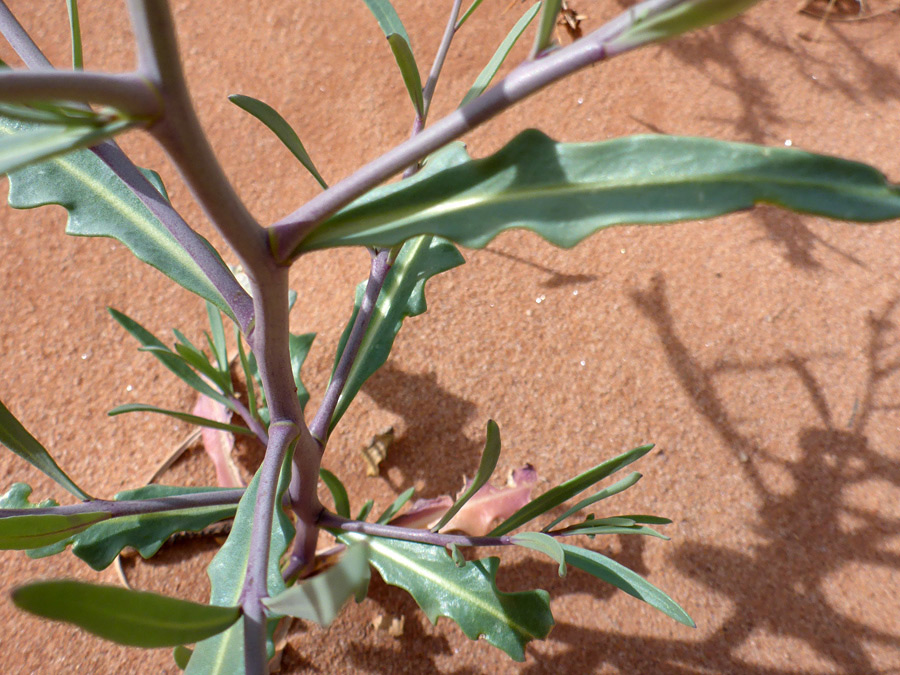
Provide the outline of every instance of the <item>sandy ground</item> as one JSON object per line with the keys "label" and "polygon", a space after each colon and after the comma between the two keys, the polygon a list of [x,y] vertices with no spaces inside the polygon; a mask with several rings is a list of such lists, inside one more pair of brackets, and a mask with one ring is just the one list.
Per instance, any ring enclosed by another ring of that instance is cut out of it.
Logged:
{"label": "sandy ground", "polygon": [[[609,539],[595,544],[676,597],[699,624],[692,631],[577,570],[560,581],[552,564],[523,553],[507,555],[499,577],[502,589],[548,588],[557,626],[519,665],[485,643],[469,641],[446,619],[432,626],[407,595],[376,580],[365,603],[348,609],[328,631],[298,625],[290,636],[282,672],[499,673],[900,673],[900,379],[897,348],[900,313],[898,222],[861,227],[762,208],[698,224],[608,230],[570,251],[557,250],[531,234],[507,233],[428,286],[429,313],[406,323],[389,364],[367,385],[330,444],[324,464],[346,480],[355,509],[369,496],[383,507],[410,485],[426,498],[453,491],[476,466],[487,418],[498,420],[505,444],[498,475],[530,461],[548,486],[648,440],[658,448],[635,467],[645,475],[639,486],[607,503],[612,513],[649,512],[671,517],[670,542]],[[869,162],[900,182],[900,15],[825,25],[797,12],[797,0],[769,0],[730,24],[596,66],[542,93],[466,138],[476,157],[496,150],[527,125],[568,142],[649,132],[701,135],[837,154]],[[64,238],[61,208],[4,213],[0,221],[0,396],[77,480],[102,497],[141,484],[188,431],[188,426],[148,414],[107,419],[113,405],[138,401],[188,410],[192,394],[132,342],[104,311],[113,305],[162,335],[175,326],[198,338],[205,319],[201,304],[112,241]],[[224,97],[243,92],[269,102],[292,122],[327,180],[334,181],[408,136],[411,112],[389,52],[362,2],[176,2],[174,6],[189,78],[202,119],[230,176],[261,222],[273,222],[317,192],[317,186],[265,130]],[[168,650],[144,652],[112,646],[66,626],[38,622],[13,609],[6,593],[20,580],[65,576],[114,583],[114,572],[94,573],[69,554],[36,562],[13,551],[0,556],[0,658],[5,673],[177,672]],[[304,375],[317,403],[356,283],[366,274],[366,253],[355,250],[309,256],[291,274],[300,299],[293,313],[293,330],[319,332]],[[456,40],[432,111],[435,119],[453,108],[525,5],[489,0]],[[198,600],[208,595],[205,567],[213,546],[170,549],[155,562],[127,565],[134,585]],[[123,3],[82,0],[87,67],[124,71],[134,62]],[[9,3],[56,64],[69,63],[64,2],[18,0]],[[396,2],[421,63],[431,63],[450,2]],[[122,142],[140,163],[160,169],[176,205],[199,231],[218,242],[159,150],[137,133]],[[366,478],[358,449],[389,423],[398,433],[380,478]],[[27,480],[41,499],[61,491],[10,453],[0,454],[1,487]],[[627,0],[573,0],[587,32],[623,9]],[[193,455],[165,478],[194,485],[212,479],[203,458]],[[400,638],[372,626],[377,616],[405,621]],[[870,0],[871,12],[897,4]]]}

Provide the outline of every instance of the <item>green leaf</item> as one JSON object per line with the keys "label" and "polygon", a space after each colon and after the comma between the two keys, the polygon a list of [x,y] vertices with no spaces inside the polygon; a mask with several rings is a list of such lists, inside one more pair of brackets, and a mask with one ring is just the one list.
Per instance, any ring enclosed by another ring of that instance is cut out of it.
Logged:
{"label": "green leaf", "polygon": [[116,119],[100,126],[92,123],[71,124],[56,126],[42,125],[31,129],[13,132],[0,125],[0,174],[6,174],[75,150],[92,146],[141,124],[140,120]]}
{"label": "green leaf", "polygon": [[[57,554],[70,544],[74,554],[96,570],[102,570],[109,566],[125,547],[134,547],[144,559],[151,558],[174,533],[200,531],[211,524],[234,516],[236,507],[233,503],[119,517],[103,521],[69,538],[51,545],[29,551],[30,556],[36,558]],[[114,496],[116,501],[125,501],[160,498],[172,496],[220,491],[223,488],[211,488],[153,485],[149,485],[138,489],[121,492]]]}
{"label": "green leaf", "polygon": [[[463,263],[464,259],[456,248],[446,241],[431,237],[422,237],[406,242],[388,274],[376,303],[376,307],[362,342],[356,359],[349,373],[331,421],[331,429],[336,425],[366,380],[386,362],[396,336],[405,318],[419,315],[425,312],[427,308],[424,292],[425,285],[428,279]],[[335,362],[336,367],[353,325],[365,292],[365,282],[357,287],[354,311],[341,338]]]}
{"label": "green leaf", "polygon": [[322,480],[330,492],[333,498],[336,514],[345,518],[350,518],[350,507],[348,495],[345,487],[336,475],[324,468],[320,468],[319,473]]}
{"label": "green leaf", "polygon": [[189,648],[183,645],[177,645],[173,651],[173,658],[177,666],[182,670],[186,669],[192,655],[193,655],[193,651]]}
{"label": "green leaf", "polygon": [[560,544],[565,553],[565,562],[609,583],[658,609],[678,622],[690,627],[695,627],[695,623],[681,607],[665,593],[628,568],[605,556],[593,551],[564,544]]}
{"label": "green leaf", "polygon": [[370,499],[366,501],[356,517],[355,520],[361,521],[365,521],[365,520],[371,511],[374,505],[374,500]]}
{"label": "green leaf", "polygon": [[608,476],[647,454],[652,449],[654,445],[647,445],[636,448],[604,462],[576,477],[549,490],[527,504],[516,512],[492,531],[489,536],[499,536],[505,534],[537,517],[583,491]]}
{"label": "green leaf", "polygon": [[[19,170],[9,175],[9,205],[22,210],[56,203],[63,206],[69,213],[66,233],[78,236],[102,236],[115,238],[129,248],[136,257],[159,270],[188,290],[214,303],[229,316],[233,316],[231,310],[201,269],[159,221],[122,181],[93,152],[82,150]],[[0,118],[0,136],[23,132],[32,127],[7,118]],[[211,249],[207,241],[201,240]]]}
{"label": "green leaf", "polygon": [[310,396],[309,392],[302,382],[301,373],[302,366],[307,356],[316,334],[313,333],[299,335],[289,334],[289,343],[291,367],[294,380],[297,390],[301,408],[305,408]]}
{"label": "green leaf", "polygon": [[95,523],[110,518],[109,512],[100,512],[64,515],[28,515],[4,517],[0,510],[0,550],[26,550],[56,543],[86,529]]}
{"label": "green leaf", "polygon": [[319,173],[296,133],[290,125],[279,113],[266,103],[248,96],[237,94],[227,96],[231,102],[255,117],[273,132],[276,136],[309,172],[313,176],[323,189],[329,188]]}
{"label": "green leaf", "polygon": [[58,502],[52,499],[46,499],[38,503],[31,503],[28,499],[33,490],[30,485],[22,482],[18,482],[13,484],[5,494],[0,495],[0,509],[17,509],[46,508],[59,506]]}
{"label": "green leaf", "polygon": [[[176,352],[186,363],[194,368],[211,381],[223,392],[227,392],[230,387],[230,373],[226,374],[221,372],[214,366],[210,362],[207,356],[193,345],[179,342],[174,345]],[[229,401],[228,408],[233,407],[233,403]]]}
{"label": "green leaf", "polygon": [[459,105],[461,107],[481,95],[490,83],[505,60],[520,36],[531,22],[541,6],[542,2],[536,2],[517,22],[502,42],[488,63],[481,72]]}
{"label": "green leaf", "polygon": [[649,0],[632,7],[629,11],[633,20],[630,26],[608,44],[615,54],[620,49],[629,49],[678,36],[686,32],[723,22],[743,12],[761,0],[662,0]]}
{"label": "green leaf", "polygon": [[137,403],[119,405],[106,413],[111,416],[134,412],[150,412],[164,414],[187,422],[195,425],[224,430],[233,433],[253,436],[255,434],[245,427],[229,424],[183,412],[164,409],[149,404]]}
{"label": "green leaf", "polygon": [[458,20],[455,26],[455,30],[458,31],[459,29],[471,15],[480,5],[483,0],[473,0],[472,4],[469,7],[464,13]]}
{"label": "green leaf", "polygon": [[568,534],[588,535],[588,536],[617,534],[630,535],[642,535],[655,537],[665,540],[669,540],[670,538],[649,527],[637,525],[628,526],[606,525],[591,526],[588,522],[560,530],[555,530],[554,533],[564,532]]}
{"label": "green leaf", "polygon": [[248,399],[248,404],[249,410],[252,416],[258,418],[259,412],[256,396],[255,387],[255,379],[251,370],[246,352],[245,351],[239,327],[235,326],[235,336],[238,348],[238,352],[240,361],[244,375]]}
{"label": "green leaf", "polygon": [[356,597],[358,602],[364,598],[367,592],[370,576],[368,561],[368,546],[365,540],[348,547],[338,563],[323,573],[295,585],[274,598],[263,599],[263,604],[275,613],[315,622],[321,626],[326,627],[332,623],[345,603],[352,597]]}
{"label": "green leaf", "polygon": [[565,554],[559,542],[552,537],[544,533],[538,532],[526,532],[513,535],[510,539],[514,544],[546,554],[559,564],[558,574],[561,578],[566,575],[566,571]]}
{"label": "green leaf", "polygon": [[[247,489],[239,505],[231,534],[208,568],[208,573],[211,583],[211,605],[230,606],[239,604],[245,579],[250,550],[251,533],[259,481],[259,471]],[[244,643],[242,623],[237,623],[221,634],[197,644],[186,670],[186,675],[219,675],[244,673],[243,651]],[[269,596],[273,597],[283,593],[285,586],[279,566],[279,561],[294,533],[294,529],[283,509],[276,507],[271,539],[267,583]],[[290,481],[291,452],[287,452],[277,491],[277,498],[279,502]],[[268,649],[270,658],[274,653],[274,646],[271,642],[271,636],[278,619],[268,621]]]}
{"label": "green leaf", "polygon": [[415,491],[415,486],[409,488],[399,495],[391,505],[377,518],[376,523],[383,524],[391,520],[399,511],[411,498]]}
{"label": "green leaf", "polygon": [[424,116],[424,107],[422,87],[419,71],[412,51],[409,37],[399,17],[389,0],[364,0],[370,11],[375,17],[388,41],[397,63],[417,115]]}
{"label": "green leaf", "polygon": [[553,33],[557,21],[560,13],[562,0],[544,0],[541,16],[531,53],[531,57],[534,58],[551,46]]}
{"label": "green leaf", "polygon": [[553,624],[548,595],[544,590],[504,593],[497,588],[495,579],[500,559],[494,557],[470,562],[459,568],[443,547],[392,539],[370,538],[358,534],[344,533],[338,539],[348,544],[368,539],[370,546],[369,559],[386,583],[401,587],[410,593],[433,624],[441,615],[454,620],[471,640],[483,636],[487,642],[503,650],[514,660],[524,661],[524,646],[532,639],[545,638]]}
{"label": "green leaf", "polygon": [[88,500],[93,499],[72,481],[53,459],[47,450],[31,435],[1,401],[0,403],[0,443],[47,475],[72,494],[82,500]]}
{"label": "green leaf", "polygon": [[610,486],[601,490],[593,495],[580,501],[565,512],[542,529],[543,532],[547,532],[564,520],[572,515],[597,502],[624,491],[638,482],[642,476],[639,472],[634,472]]}
{"label": "green leaf", "polygon": [[499,427],[492,419],[487,422],[486,443],[477,472],[472,482],[462,495],[431,530],[437,532],[453,518],[456,514],[489,479],[497,465],[501,449],[501,444]]}
{"label": "green leaf", "polygon": [[77,0],[66,0],[69,18],[72,49],[72,66],[74,70],[83,70],[83,54],[79,15],[78,11]]}
{"label": "green leaf", "polygon": [[120,644],[149,648],[179,645],[204,639],[222,632],[237,621],[240,615],[239,607],[213,607],[146,592],[135,591],[117,587],[90,584],[72,581],[48,581],[21,586],[12,592],[13,603],[19,608],[45,618],[72,623],[93,634]]}
{"label": "green leaf", "polygon": [[378,188],[333,216],[307,236],[294,252],[350,245],[389,247],[421,234],[440,235],[467,247],[481,248],[502,231],[518,227],[530,229],[557,246],[570,247],[596,231],[612,225],[662,223],[712,217],[766,203],[798,211],[847,220],[876,221],[900,217],[900,188],[890,185],[878,170],[855,162],[783,148],[773,148],[705,139],[664,136],[637,136],[598,143],[558,144],[537,130],[527,130],[492,157],[469,162],[458,143],[437,152],[432,163],[442,166],[424,176]]}
{"label": "green leaf", "polygon": [[229,385],[230,383],[230,366],[227,351],[227,347],[224,326],[221,315],[217,307],[208,301],[205,302],[207,311],[212,339],[212,343],[211,347],[220,372],[229,374]]}
{"label": "green leaf", "polygon": [[184,382],[199,392],[231,408],[233,404],[219,392],[214,389],[193,370],[183,357],[173,352],[155,336],[131,318],[112,308],[108,308],[109,314],[128,332],[141,343],[143,351],[148,351]]}

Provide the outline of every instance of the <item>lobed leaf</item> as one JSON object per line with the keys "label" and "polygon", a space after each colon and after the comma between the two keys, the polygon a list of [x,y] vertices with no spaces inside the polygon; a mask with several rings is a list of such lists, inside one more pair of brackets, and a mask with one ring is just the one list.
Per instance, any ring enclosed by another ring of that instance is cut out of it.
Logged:
{"label": "lobed leaf", "polygon": [[[458,250],[449,242],[433,237],[421,237],[405,243],[388,274],[376,303],[376,307],[335,409],[331,422],[331,430],[336,425],[366,380],[378,370],[387,360],[395,338],[401,327],[404,319],[422,314],[427,308],[424,291],[426,282],[432,277],[462,264],[464,260]],[[335,361],[336,367],[358,313],[365,291],[365,282],[357,287],[354,311],[341,338]]]}
{"label": "lobed leaf", "polygon": [[555,507],[594,484],[647,454],[652,449],[653,445],[641,446],[600,464],[589,470],[549,490],[524,506],[506,520],[491,531],[490,536],[499,536],[507,533]]}
{"label": "lobed leaf", "polygon": [[255,117],[273,132],[277,137],[317,181],[323,189],[329,188],[316,168],[295,131],[285,119],[273,108],[264,102],[248,96],[237,94],[227,96],[231,102]]}
{"label": "lobed leaf", "polygon": [[239,607],[218,607],[199,604],[152,593],[135,591],[118,587],[90,584],[72,581],[46,581],[19,587],[12,592],[12,601],[19,608],[45,618],[71,623],[102,638],[126,645],[150,648],[179,645],[205,639],[221,632],[236,622],[240,615]]}
{"label": "lobed leaf", "polygon": [[299,583],[275,597],[264,599],[262,604],[275,613],[315,622],[324,627],[330,625],[343,606],[353,596],[359,602],[366,597],[370,576],[368,561],[368,545],[365,540],[350,546],[335,565],[322,573]]}
{"label": "lobed leaf", "polygon": [[[211,524],[234,516],[237,506],[226,504],[111,518],[93,525],[84,531],[50,545],[30,550],[29,557],[38,558],[61,553],[67,546],[72,545],[72,552],[95,570],[102,570],[109,566],[125,547],[133,547],[145,559],[152,557],[172,535],[178,532],[191,532],[200,531]],[[218,491],[218,488],[149,485],[137,489],[120,492],[113,497],[117,501],[124,501],[161,498],[171,496]]]}
{"label": "lobed leaf", "polygon": [[490,83],[505,60],[519,38],[534,18],[541,6],[542,2],[537,2],[519,19],[500,45],[462,100],[459,105],[460,108],[481,95]]}
{"label": "lobed leaf", "polygon": [[565,544],[560,544],[565,554],[565,562],[609,583],[658,609],[678,622],[690,627],[695,627],[695,624],[688,614],[668,595],[633,571],[611,559],[596,552]]}
{"label": "lobed leaf", "polygon": [[533,639],[546,637],[553,623],[548,594],[542,590],[506,593],[497,588],[495,579],[499,563],[498,558],[470,561],[459,568],[443,547],[391,539],[371,538],[351,533],[342,533],[338,538],[346,544],[369,540],[369,559],[386,583],[402,588],[411,594],[433,624],[441,616],[453,619],[470,639],[484,637],[487,642],[503,650],[514,660],[524,661],[524,646]]}
{"label": "lobed leaf", "polygon": [[[9,175],[9,205],[20,210],[58,203],[69,212],[66,233],[77,236],[101,236],[115,238],[129,248],[136,257],[160,271],[188,290],[214,303],[229,316],[233,316],[229,307],[201,269],[162,224],[106,164],[90,151],[81,150],[15,171]],[[32,127],[17,121],[0,117],[0,136],[22,133]],[[205,239],[200,238],[200,242],[213,250]]]}
{"label": "lobed leaf", "polygon": [[537,130],[525,130],[492,157],[471,161],[460,144],[451,144],[434,155],[423,176],[378,188],[331,217],[308,235],[293,252],[352,245],[389,247],[422,234],[441,236],[467,247],[482,248],[504,229],[528,228],[557,246],[571,247],[598,230],[614,225],[666,223],[716,216],[767,203],[797,211],[847,220],[876,221],[900,217],[900,187],[890,185],[878,170],[856,162],[783,148],[773,148],[708,139],[666,136],[638,136],[597,143],[559,144]]}
{"label": "lobed leaf", "polygon": [[493,420],[489,420],[487,424],[486,441],[478,469],[475,476],[464,492],[451,507],[431,529],[436,532],[449,522],[472,497],[486,484],[496,467],[501,449],[499,426]]}
{"label": "lobed leaf", "polygon": [[0,400],[0,442],[20,457],[34,466],[52,479],[69,492],[80,499],[86,500],[93,499],[72,481],[68,476],[58,465],[42,444],[30,434]]}

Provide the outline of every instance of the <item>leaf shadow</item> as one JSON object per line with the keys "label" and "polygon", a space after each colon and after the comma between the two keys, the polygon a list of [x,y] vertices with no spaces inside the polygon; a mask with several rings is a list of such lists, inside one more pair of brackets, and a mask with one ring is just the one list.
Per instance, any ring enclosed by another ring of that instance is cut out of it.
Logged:
{"label": "leaf shadow", "polygon": [[533,260],[530,260],[512,253],[494,248],[486,247],[483,250],[488,253],[505,258],[526,265],[543,272],[547,273],[550,277],[542,283],[544,287],[549,289],[589,283],[597,280],[598,276],[591,274],[569,274],[552,269]]}

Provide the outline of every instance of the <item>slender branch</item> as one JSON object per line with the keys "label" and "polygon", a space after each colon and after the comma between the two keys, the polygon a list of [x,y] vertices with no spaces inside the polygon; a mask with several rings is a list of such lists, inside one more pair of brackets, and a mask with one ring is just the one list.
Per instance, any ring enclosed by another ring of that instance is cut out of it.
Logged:
{"label": "slender branch", "polygon": [[[253,416],[250,412],[236,396],[228,395],[227,398],[233,405],[235,410],[249,428],[263,444],[267,446],[269,441],[267,432],[265,428],[258,419]],[[252,386],[252,383],[248,383],[248,386]]]}
{"label": "slender branch", "polygon": [[608,49],[607,44],[629,27],[635,20],[631,12],[627,11],[614,20],[587,36],[542,58],[521,64],[497,84],[469,103],[453,112],[316,196],[291,214],[275,223],[268,231],[277,260],[284,263],[298,256],[297,248],[305,236],[327,218],[356,198],[393,175],[418,162],[429,154],[490,119],[537,91],[587,66],[631,49],[635,45],[621,45],[615,50]]}
{"label": "slender branch", "polygon": [[192,229],[116,144],[108,142],[91,149],[123,182],[163,225],[204,273],[231,309],[242,331],[246,335],[252,331],[254,311],[252,299],[235,278],[231,271],[210,244]]}
{"label": "slender branch", "polygon": [[211,506],[237,504],[244,493],[244,489],[235,489],[222,491],[200,492],[152,499],[115,501],[107,500],[93,500],[72,505],[53,507],[40,507],[21,509],[0,509],[0,518],[19,516],[46,515],[70,515],[103,512],[110,513],[112,518]]}
{"label": "slender branch", "polygon": [[52,65],[9,9],[4,0],[0,0],[0,32],[7,40],[13,49],[28,67],[35,70],[52,68]]}
{"label": "slender branch", "polygon": [[451,43],[456,31],[456,22],[460,11],[462,0],[454,0],[449,19],[427,80],[423,90],[423,107],[424,113],[423,118],[427,118],[428,113],[438,79]]}
{"label": "slender branch", "polygon": [[0,101],[28,103],[33,101],[56,100],[107,105],[122,111],[133,117],[153,119],[162,114],[161,99],[152,84],[137,74],[113,74],[79,71],[37,70],[0,70]]}
{"label": "slender branch", "polygon": [[129,0],[129,7],[136,39],[140,73],[158,86],[165,105],[165,116],[149,130],[169,154],[194,196],[218,231],[240,259],[248,275],[263,269],[271,258],[266,234],[246,208],[226,176],[211,147],[192,105],[179,58],[174,24],[168,3],[163,0]]}
{"label": "slender branch", "polygon": [[390,251],[386,249],[373,254],[369,276],[362,300],[350,333],[320,406],[310,426],[310,431],[323,448],[326,444],[332,418],[336,407],[360,348],[367,329],[375,310],[378,296],[390,270],[388,259]]}

